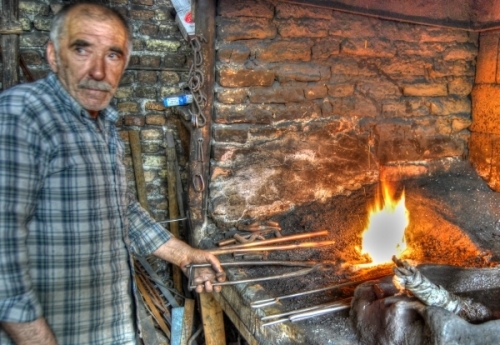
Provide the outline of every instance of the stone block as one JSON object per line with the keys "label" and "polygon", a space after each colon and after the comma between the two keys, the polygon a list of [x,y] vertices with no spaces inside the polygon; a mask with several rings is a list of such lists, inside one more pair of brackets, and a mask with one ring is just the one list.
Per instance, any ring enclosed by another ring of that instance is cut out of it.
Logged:
{"label": "stone block", "polygon": [[158,129],[143,129],[145,130],[141,130],[140,135],[141,139],[144,140],[162,140],[163,138],[163,131]]}
{"label": "stone block", "polygon": [[217,38],[226,41],[231,41],[255,39],[271,39],[275,37],[277,33],[276,27],[270,20],[265,18],[245,17],[225,18],[227,17],[217,17]]}
{"label": "stone block", "polygon": [[448,90],[446,84],[427,83],[421,83],[423,84],[407,85],[403,86],[403,95],[406,96],[413,97],[411,96],[418,97],[433,97],[448,96]]}
{"label": "stone block", "polygon": [[129,18],[133,20],[141,20],[146,21],[150,20],[154,17],[155,13],[154,11],[150,10],[140,10],[134,9],[129,11]]}
{"label": "stone block", "polygon": [[417,57],[403,57],[398,59],[390,59],[383,61],[379,66],[380,71],[389,76],[393,77],[424,76],[428,75],[428,70],[432,68],[433,64],[427,61],[421,59]]}
{"label": "stone block", "polygon": [[154,125],[161,126],[165,125],[166,121],[166,119],[164,115],[160,114],[155,114],[151,115],[147,115],[145,119],[145,123],[149,125]]}
{"label": "stone block", "polygon": [[185,67],[187,59],[185,54],[175,54],[169,53],[171,54],[164,54],[163,57],[163,61],[162,66],[167,68],[180,67]]}
{"label": "stone block", "polygon": [[166,157],[164,156],[159,156],[145,155],[144,158],[144,166],[157,167],[162,167],[166,165]]}
{"label": "stone block", "polygon": [[340,46],[340,53],[343,54],[364,56],[373,57],[386,57],[390,58],[394,57],[396,53],[396,49],[392,46],[390,41],[382,39],[370,38],[372,39],[347,39],[343,41]]}
{"label": "stone block", "polygon": [[142,144],[142,151],[143,153],[152,154],[160,154],[166,152],[162,149],[162,145],[161,145],[157,143],[147,141]]}
{"label": "stone block", "polygon": [[164,71],[160,72],[159,78],[162,83],[173,85],[179,82],[180,80],[179,74],[175,72],[169,71]]}
{"label": "stone block", "polygon": [[393,43],[396,49],[398,56],[417,56],[422,57],[433,58],[437,56],[441,56],[445,49],[445,44],[438,42],[425,43],[415,42],[401,41],[397,41]]}
{"label": "stone block", "polygon": [[305,19],[295,20],[291,19],[278,22],[278,32],[281,37],[286,38],[308,37],[311,38],[323,38],[328,36],[330,24],[328,21],[315,19],[309,19]]}
{"label": "stone block", "polygon": [[34,33],[27,33],[20,36],[20,48],[21,48],[44,47],[48,41],[49,39],[48,33],[44,33],[36,32]]}
{"label": "stone block", "polygon": [[478,52],[478,48],[477,45],[470,43],[459,45],[449,49],[443,53],[443,60],[475,60]]}
{"label": "stone block", "polygon": [[229,104],[236,104],[245,103],[247,96],[248,91],[244,88],[228,89],[223,89],[221,88],[216,90],[216,97],[217,101],[222,103]]}
{"label": "stone block", "polygon": [[474,77],[475,73],[475,60],[469,60],[441,61],[437,60],[433,65],[433,69],[429,70],[429,74],[432,78],[451,77],[459,77],[463,76]]}
{"label": "stone block", "polygon": [[119,102],[118,104],[117,102],[117,107],[118,111],[128,113],[134,113],[139,111],[139,106],[137,103],[133,102]]}
{"label": "stone block", "polygon": [[133,52],[138,52],[144,50],[144,41],[141,39],[133,39],[132,42],[133,48]]}
{"label": "stone block", "polygon": [[181,92],[177,86],[164,86],[159,90],[160,92],[160,97],[167,97],[179,94]]}
{"label": "stone block", "polygon": [[471,131],[483,133],[500,135],[500,85],[494,84],[481,84],[479,85],[475,85],[472,91],[472,120]]}
{"label": "stone block", "polygon": [[452,133],[457,133],[465,129],[469,128],[472,122],[472,121],[470,117],[460,117],[458,116],[451,119],[451,127]]}
{"label": "stone block", "polygon": [[156,36],[158,33],[159,29],[158,25],[150,24],[144,24],[140,26],[139,31],[142,35],[151,36]]}
{"label": "stone block", "polygon": [[214,128],[214,140],[217,142],[226,143],[230,142],[235,143],[245,143],[248,138],[248,129],[245,125],[244,127],[229,126],[216,125]]}
{"label": "stone block", "polygon": [[251,103],[281,103],[285,104],[289,102],[300,102],[305,99],[304,94],[302,87],[282,87],[276,86],[272,88],[256,87],[249,89],[249,98]]}
{"label": "stone block", "polygon": [[156,87],[146,86],[137,86],[134,92],[134,96],[140,98],[144,98],[155,99],[156,97]]}
{"label": "stone block", "polygon": [[312,41],[306,40],[294,40],[292,41],[275,41],[262,44],[258,49],[257,47],[256,56],[257,60],[264,62],[273,62],[296,61],[311,61],[311,48],[313,44]]}
{"label": "stone block", "polygon": [[448,91],[450,95],[467,96],[471,93],[473,85],[473,78],[455,78],[448,83]]}
{"label": "stone block", "polygon": [[153,19],[157,21],[166,21],[171,20],[171,21],[175,20],[175,18],[172,14],[172,12],[168,9],[157,8],[154,12],[155,12]]}
{"label": "stone block", "polygon": [[49,9],[50,9],[49,5],[43,3],[32,1],[20,1],[19,4],[19,13],[21,14],[32,15],[38,15],[45,16],[49,15]]}
{"label": "stone block", "polygon": [[123,117],[123,124],[126,126],[134,126],[143,127],[145,124],[145,118],[142,116],[132,115],[128,115]]}
{"label": "stone block", "polygon": [[62,9],[63,5],[61,4],[50,4],[50,9],[54,15],[55,14],[56,14]]}
{"label": "stone block", "polygon": [[144,104],[146,110],[161,111],[166,109],[163,104],[164,103],[159,102],[149,101]]}
{"label": "stone block", "polygon": [[240,64],[245,62],[249,57],[251,52],[249,47],[245,45],[241,44],[237,44],[233,43],[234,44],[225,44],[218,48],[217,53],[218,60],[225,63],[231,63]]}
{"label": "stone block", "polygon": [[431,114],[434,115],[443,116],[459,114],[466,114],[470,116],[471,110],[471,101],[467,98],[457,98],[448,97],[444,98],[434,98],[429,101],[429,109]]}
{"label": "stone block", "polygon": [[328,37],[323,39],[319,42],[315,43],[312,49],[312,60],[324,60],[328,59],[331,55],[338,55],[340,52],[340,40],[335,38]]}
{"label": "stone block", "polygon": [[218,81],[221,86],[228,87],[238,87],[261,86],[270,86],[273,84],[275,76],[275,72],[267,70],[258,70],[238,69],[227,67],[218,71]]}
{"label": "stone block", "polygon": [[322,99],[326,97],[328,93],[328,89],[327,89],[326,85],[312,85],[305,88],[304,89],[304,93],[305,99],[310,100],[318,99]]}
{"label": "stone block", "polygon": [[285,3],[278,3],[276,6],[276,18],[280,19],[283,18],[293,18],[297,19],[308,18],[316,19],[331,20],[333,15],[333,11],[322,8],[318,8],[310,6],[297,5],[284,2]]}
{"label": "stone block", "polygon": [[26,17],[22,16],[22,17],[20,16],[19,20],[21,27],[23,31],[31,31],[32,25],[32,23],[30,19]]}
{"label": "stone block", "polygon": [[323,80],[327,80],[331,77],[330,66],[321,65],[317,64],[305,63],[281,63],[275,67],[277,80],[280,82],[298,81],[299,82],[313,82]]}
{"label": "stone block", "polygon": [[117,89],[117,90],[114,97],[118,99],[128,98],[131,97],[132,93],[133,92],[132,87],[121,87]]}
{"label": "stone block", "polygon": [[177,34],[179,31],[177,24],[173,23],[163,23],[159,25],[159,31],[158,35],[161,37],[171,36]]}
{"label": "stone block", "polygon": [[158,56],[145,55],[140,57],[140,64],[141,66],[150,67],[159,67],[161,62],[161,58],[162,57]]}
{"label": "stone block", "polygon": [[226,17],[252,17],[265,18],[272,19],[274,15],[274,7],[271,2],[264,0],[241,0],[237,1],[227,0],[221,0],[218,4],[218,15]]}
{"label": "stone block", "polygon": [[327,84],[326,86],[328,89],[328,95],[332,97],[345,97],[350,96],[354,94],[354,84]]}
{"label": "stone block", "polygon": [[176,52],[180,46],[182,44],[178,41],[170,40],[166,40],[150,39],[145,42],[146,44],[146,50],[152,51],[163,52]]}
{"label": "stone block", "polygon": [[50,31],[52,20],[51,18],[37,16],[37,17],[34,18],[33,23],[35,28],[40,31]]}
{"label": "stone block", "polygon": [[399,86],[393,81],[383,79],[381,79],[370,81],[363,81],[356,83],[356,91],[371,98],[378,99],[401,97],[401,92]]}
{"label": "stone block", "polygon": [[123,86],[132,84],[135,80],[135,73],[132,71],[125,71],[120,81],[120,86]]}
{"label": "stone block", "polygon": [[[144,84],[155,84],[157,81],[157,76],[156,71],[138,71],[137,74],[137,79],[139,83]],[[172,72],[170,73],[174,73],[175,74],[176,73]]]}
{"label": "stone block", "polygon": [[214,107],[214,122],[222,124],[249,123],[254,124],[271,124],[274,120],[278,112],[284,111],[285,105],[265,104],[232,105],[215,102]]}

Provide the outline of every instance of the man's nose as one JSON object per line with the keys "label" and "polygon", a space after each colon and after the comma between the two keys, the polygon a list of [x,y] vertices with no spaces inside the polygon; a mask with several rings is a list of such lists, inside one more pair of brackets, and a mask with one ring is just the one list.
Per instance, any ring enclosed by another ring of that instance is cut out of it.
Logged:
{"label": "man's nose", "polygon": [[89,73],[92,78],[96,80],[100,80],[104,79],[105,75],[105,61],[103,57],[100,56],[96,57],[92,60],[92,65],[90,70]]}

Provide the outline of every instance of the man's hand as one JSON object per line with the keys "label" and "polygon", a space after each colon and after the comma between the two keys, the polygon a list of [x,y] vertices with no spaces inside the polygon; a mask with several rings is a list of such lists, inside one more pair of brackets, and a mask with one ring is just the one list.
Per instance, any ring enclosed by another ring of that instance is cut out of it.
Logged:
{"label": "man's hand", "polygon": [[209,292],[215,291],[218,292],[221,290],[221,286],[213,286],[212,282],[221,282],[225,281],[226,277],[218,259],[211,253],[199,249],[198,250],[181,241],[173,237],[156,250],[153,254],[180,267],[187,276],[188,270],[186,266],[190,264],[211,263],[211,267],[195,269],[193,284],[196,285],[196,292],[200,293],[204,291]]}

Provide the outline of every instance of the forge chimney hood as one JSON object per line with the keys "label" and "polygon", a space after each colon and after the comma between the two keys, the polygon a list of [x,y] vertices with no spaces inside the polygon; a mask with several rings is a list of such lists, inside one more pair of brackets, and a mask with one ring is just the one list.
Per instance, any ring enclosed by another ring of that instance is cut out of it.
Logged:
{"label": "forge chimney hood", "polygon": [[448,0],[387,0],[383,1],[377,0],[286,0],[286,2],[298,4],[303,4],[376,17],[384,19],[396,20],[414,23],[462,29],[470,31],[483,31],[496,29],[500,28],[500,0],[455,0],[451,2]]}

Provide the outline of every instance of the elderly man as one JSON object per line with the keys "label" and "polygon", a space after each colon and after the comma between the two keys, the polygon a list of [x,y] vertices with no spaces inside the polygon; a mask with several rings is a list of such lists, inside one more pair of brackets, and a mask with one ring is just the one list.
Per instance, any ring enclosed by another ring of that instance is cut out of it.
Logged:
{"label": "elderly man", "polygon": [[35,345],[136,344],[133,286],[130,252],[143,256],[153,254],[183,268],[190,263],[210,262],[213,268],[200,271],[196,275],[197,292],[213,290],[212,282],[225,280],[219,260],[207,252],[193,248],[174,238],[152,219],[126,191],[125,169],[122,163],[123,148],[114,125],[118,115],[108,105],[117,88],[131,52],[131,39],[127,23],[119,14],[105,7],[91,4],[77,4],[62,9],[54,20],[47,49],[47,58],[53,72],[44,79],[31,84],[20,85],[0,94],[0,344],[26,344]]}

